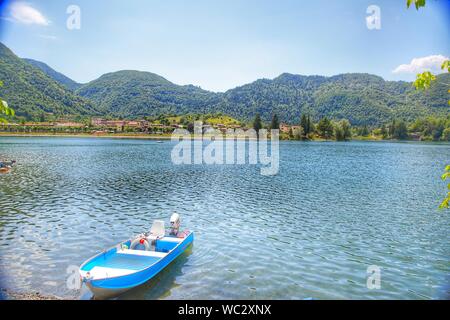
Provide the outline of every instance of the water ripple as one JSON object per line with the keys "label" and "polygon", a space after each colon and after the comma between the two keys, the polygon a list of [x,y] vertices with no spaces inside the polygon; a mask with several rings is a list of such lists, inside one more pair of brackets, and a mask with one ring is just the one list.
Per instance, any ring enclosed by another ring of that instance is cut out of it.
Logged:
{"label": "water ripple", "polygon": [[[449,145],[406,143],[313,143],[281,142],[280,174],[274,177],[260,176],[258,166],[173,166],[170,160],[171,142],[157,144],[151,141],[65,138],[0,138],[0,156],[19,160],[12,173],[0,176],[0,285],[20,291],[34,290],[66,297],[78,297],[80,292],[69,290],[66,285],[68,265],[78,265],[97,252],[146,229],[154,219],[166,219],[174,210],[182,214],[182,224],[196,232],[195,246],[155,279],[122,297],[128,299],[300,299],[311,297],[318,299],[428,299],[448,297],[449,251],[449,216],[435,210],[446,186],[438,179],[443,165],[450,157]],[[382,286],[380,290],[370,290],[366,288],[367,266],[376,264],[382,269]]]}

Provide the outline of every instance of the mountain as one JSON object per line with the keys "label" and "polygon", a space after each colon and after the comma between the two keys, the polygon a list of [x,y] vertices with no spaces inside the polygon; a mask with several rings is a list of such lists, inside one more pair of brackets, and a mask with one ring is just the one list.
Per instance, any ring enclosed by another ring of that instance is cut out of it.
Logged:
{"label": "mountain", "polygon": [[272,80],[264,79],[226,91],[218,110],[238,118],[252,119],[258,111],[267,122],[275,112],[281,120],[293,123],[297,122],[302,113],[309,113],[316,119],[326,116],[336,119],[348,119],[354,125],[373,125],[385,123],[396,117],[411,120],[424,116],[433,115],[449,115],[447,90],[444,84],[449,82],[450,74],[441,74],[428,92],[419,92],[415,90],[411,83],[400,81],[396,82],[384,80],[380,77],[368,74],[343,74],[330,77],[316,76],[304,76],[285,73]]}
{"label": "mountain", "polygon": [[0,88],[0,96],[16,111],[16,115],[30,119],[37,119],[44,114],[52,114],[56,116],[77,115],[99,115],[98,111],[91,102],[84,98],[78,96],[48,76],[40,69],[32,65],[18,57],[9,49],[0,42],[0,79],[4,82],[4,86]]}
{"label": "mountain", "polygon": [[23,58],[23,60],[36,67],[40,69],[48,76],[68,89],[74,91],[79,88],[81,84],[74,81],[63,74],[56,71],[46,64],[42,62],[35,60],[31,59]]}
{"label": "mountain", "polygon": [[308,113],[316,119],[326,116],[335,119],[348,119],[353,125],[379,125],[390,121],[394,118],[401,118],[407,121],[430,115],[449,115],[447,91],[444,83],[450,83],[449,74],[438,75],[438,81],[434,82],[430,90],[423,92],[416,91],[410,82],[398,81],[386,81],[380,77],[368,74],[343,74],[330,77],[318,76],[304,76],[285,73],[274,79],[263,79],[220,93],[206,91],[194,86],[179,86],[153,73],[134,71],[121,71],[107,74],[80,87],[76,93],[95,102],[104,113],[122,117],[137,117],[167,113],[208,113],[221,112],[243,120],[250,120],[259,112],[263,120],[270,121],[272,114],[277,114],[282,122],[297,123],[302,113]]}
{"label": "mountain", "polygon": [[168,113],[174,113],[179,114],[192,112],[197,113],[205,112],[220,102],[220,94],[213,93],[192,85],[187,85],[183,86],[177,85],[154,73],[129,70],[124,70],[103,75],[99,78],[80,87],[76,93],[91,100],[96,103],[100,110],[106,114],[113,115],[119,117],[138,117]]}
{"label": "mountain", "polygon": [[120,118],[137,118],[162,114],[209,113],[221,112],[241,120],[251,120],[258,112],[264,121],[270,121],[273,114],[277,114],[281,122],[299,123],[300,115],[307,112],[316,120],[325,116],[338,120],[346,118],[354,125],[378,125],[386,123],[395,118],[400,118],[408,121],[427,116],[450,116],[450,109],[447,102],[449,98],[447,85],[450,81],[450,74],[440,74],[427,91],[416,91],[410,82],[398,81],[387,81],[375,75],[358,73],[342,74],[330,77],[320,76],[307,76],[284,73],[273,79],[260,79],[248,84],[231,89],[223,93],[214,93],[192,85],[177,85],[154,73],[129,70],[108,73],[95,80],[83,85],[76,83],[43,63],[28,59],[24,61],[13,54],[10,50],[0,43],[0,79],[6,83],[0,90],[0,94],[16,111],[17,115],[29,118],[36,118],[43,113],[51,113],[57,115],[108,116]]}

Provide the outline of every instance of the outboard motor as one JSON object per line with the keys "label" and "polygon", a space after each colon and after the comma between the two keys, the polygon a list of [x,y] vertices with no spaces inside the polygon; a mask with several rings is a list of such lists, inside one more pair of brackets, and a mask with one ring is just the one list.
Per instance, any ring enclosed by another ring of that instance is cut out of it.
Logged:
{"label": "outboard motor", "polygon": [[170,218],[170,235],[177,236],[180,226],[180,215],[174,212]]}

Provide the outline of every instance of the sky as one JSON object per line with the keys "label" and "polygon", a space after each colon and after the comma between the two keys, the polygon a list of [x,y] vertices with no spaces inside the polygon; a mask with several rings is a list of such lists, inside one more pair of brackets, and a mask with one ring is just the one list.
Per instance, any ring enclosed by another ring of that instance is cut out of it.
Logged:
{"label": "sky", "polygon": [[[263,78],[273,78],[285,72],[306,75],[332,75],[351,72],[364,72],[378,75],[387,80],[413,80],[416,73],[426,70],[437,72],[442,61],[450,56],[450,0],[427,0],[426,7],[406,9],[406,0],[205,0],[180,1],[176,0],[90,0],[0,1],[0,40],[19,56],[43,61],[56,70],[81,83],[92,81],[105,73],[126,69],[146,71],[156,73],[177,84],[193,84],[212,91],[224,91]],[[75,12],[70,5],[77,5]]]}

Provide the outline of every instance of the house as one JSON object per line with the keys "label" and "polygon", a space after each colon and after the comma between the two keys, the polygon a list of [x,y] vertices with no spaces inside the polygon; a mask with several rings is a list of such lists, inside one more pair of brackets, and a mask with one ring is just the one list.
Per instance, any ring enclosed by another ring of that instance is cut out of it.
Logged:
{"label": "house", "polygon": [[84,126],[83,123],[74,122],[68,121],[65,121],[61,122],[56,122],[53,124],[57,127],[66,127],[79,128]]}
{"label": "house", "polygon": [[284,123],[280,124],[280,131],[283,133],[289,133],[291,128],[290,126]]}
{"label": "house", "polygon": [[[107,127],[114,128],[112,127],[119,128],[129,127],[134,128],[140,128],[145,129],[149,127],[149,123],[148,121],[144,120],[107,120],[99,118],[93,118],[91,122],[92,125],[96,127]],[[159,124],[151,124],[150,126],[153,127],[164,127],[163,125]]]}
{"label": "house", "polygon": [[92,126],[106,126],[106,122],[107,120],[99,118],[92,118],[91,122]]}

